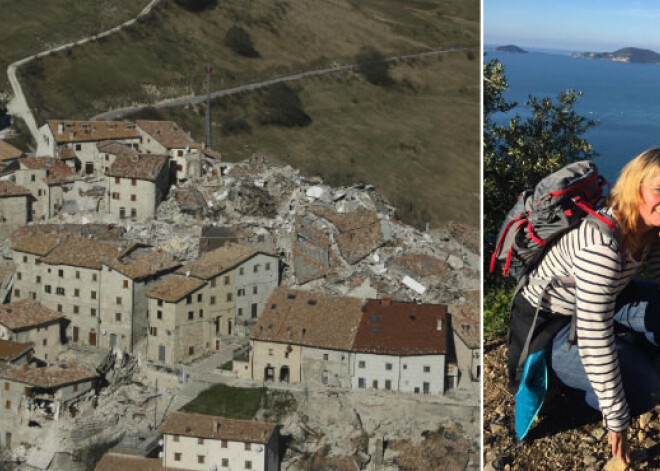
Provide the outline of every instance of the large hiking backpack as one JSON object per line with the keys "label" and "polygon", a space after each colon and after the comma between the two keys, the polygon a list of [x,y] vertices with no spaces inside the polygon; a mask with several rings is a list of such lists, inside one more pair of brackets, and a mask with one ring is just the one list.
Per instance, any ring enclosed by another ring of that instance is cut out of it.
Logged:
{"label": "large hiking backpack", "polygon": [[534,189],[527,189],[520,194],[517,202],[507,215],[500,229],[495,250],[491,259],[490,272],[493,273],[497,260],[503,264],[503,274],[512,276],[518,281],[539,262],[548,246],[557,238],[579,224],[588,214],[615,230],[614,226],[610,220],[596,213],[603,200],[603,187],[609,184],[599,173],[596,165],[589,161],[577,161],[564,167],[541,180]]}

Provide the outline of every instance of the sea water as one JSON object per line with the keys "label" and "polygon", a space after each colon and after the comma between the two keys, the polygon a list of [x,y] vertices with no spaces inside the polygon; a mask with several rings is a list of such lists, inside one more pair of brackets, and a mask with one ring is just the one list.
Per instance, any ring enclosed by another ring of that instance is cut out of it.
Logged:
{"label": "sea water", "polygon": [[504,125],[516,113],[525,116],[524,103],[530,96],[556,98],[561,89],[572,89],[583,92],[584,96],[578,101],[575,108],[578,113],[600,123],[585,133],[585,138],[599,155],[595,160],[601,172],[611,182],[615,181],[623,165],[633,157],[651,147],[660,146],[660,65],[646,64],[633,64],[571,57],[568,53],[561,51],[531,52],[523,54],[493,52],[486,49],[484,60],[497,59],[504,65],[504,71],[510,87],[504,95],[507,100],[518,102],[518,107],[506,114],[500,113],[494,117],[496,122]]}

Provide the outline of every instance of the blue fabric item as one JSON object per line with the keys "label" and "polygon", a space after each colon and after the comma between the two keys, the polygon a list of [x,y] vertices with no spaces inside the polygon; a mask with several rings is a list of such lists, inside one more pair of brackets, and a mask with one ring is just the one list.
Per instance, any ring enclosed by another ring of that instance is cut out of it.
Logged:
{"label": "blue fabric item", "polygon": [[546,350],[541,350],[529,355],[526,361],[522,378],[517,394],[515,396],[515,429],[519,442],[524,439],[538,414],[543,404],[548,386],[548,370],[545,356]]}

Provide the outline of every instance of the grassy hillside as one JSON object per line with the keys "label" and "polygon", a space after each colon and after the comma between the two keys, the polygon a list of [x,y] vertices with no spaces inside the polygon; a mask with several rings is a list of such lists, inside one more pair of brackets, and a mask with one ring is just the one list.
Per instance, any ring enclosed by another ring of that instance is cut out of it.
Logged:
{"label": "grassy hillside", "polygon": [[[291,164],[309,175],[320,175],[333,184],[347,184],[363,181],[373,184],[401,210],[403,219],[418,226],[429,220],[435,227],[448,220],[457,220],[479,226],[479,60],[461,51],[441,58],[429,58],[395,66],[391,74],[396,83],[390,87],[379,87],[368,83],[360,76],[351,72],[294,82],[289,85],[297,91],[305,112],[311,117],[311,124],[304,127],[261,126],[268,90],[215,100],[212,106],[214,148],[221,150],[226,161],[236,161],[260,153]],[[203,141],[205,106],[199,106],[141,113],[146,117],[176,120],[196,138]],[[239,134],[223,136],[222,127],[231,122],[242,124],[231,126]]]}
{"label": "grassy hillside", "polygon": [[134,16],[147,4],[148,0],[24,0],[18,1],[0,0],[0,92],[9,90],[9,84],[5,71],[10,63],[46,49],[52,46],[68,42],[116,25]]}
{"label": "grassy hillside", "polygon": [[[172,0],[164,0],[150,17],[120,34],[36,61],[20,70],[30,104],[38,110],[38,120],[56,117],[85,118],[98,112],[135,102],[148,103],[169,97],[202,90],[204,64],[208,62],[214,67],[213,88],[224,88],[337,63],[352,63],[357,52],[364,45],[375,45],[388,56],[461,45],[479,45],[479,0],[256,0],[232,2],[220,1],[211,10],[195,13],[185,10]],[[238,25],[248,31],[260,57],[248,58],[240,56],[222,43],[228,28]]]}

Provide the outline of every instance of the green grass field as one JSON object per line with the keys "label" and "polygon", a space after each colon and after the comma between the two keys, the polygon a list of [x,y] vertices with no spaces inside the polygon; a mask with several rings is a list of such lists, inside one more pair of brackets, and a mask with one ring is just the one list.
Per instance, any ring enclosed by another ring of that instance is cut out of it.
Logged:
{"label": "green grass field", "polygon": [[59,44],[66,43],[117,25],[134,16],[147,4],[148,0],[26,0],[18,1],[0,0],[0,71],[0,92],[9,90],[9,84],[5,71],[10,63]]}
{"label": "green grass field", "polygon": [[[370,85],[358,74],[350,72],[292,82],[290,86],[297,90],[305,111],[312,119],[310,126],[299,128],[259,125],[266,90],[216,100],[212,105],[213,143],[227,161],[238,161],[259,153],[301,169],[306,175],[320,175],[331,184],[346,185],[361,181],[373,184],[394,204],[403,211],[402,219],[418,226],[429,220],[434,228],[451,219],[479,226],[479,88],[478,83],[479,61],[460,51],[440,58],[434,57],[395,66],[391,72],[396,84],[386,88]],[[158,110],[158,118],[176,120],[198,140],[203,140],[205,107],[199,106]],[[229,118],[242,118],[252,130],[236,135],[222,136],[221,124]]]}
{"label": "green grass field", "polygon": [[227,418],[248,420],[253,419],[261,404],[264,396],[266,393],[266,388],[238,388],[219,384],[211,387],[203,391],[193,400],[181,409],[187,412],[211,415],[218,415]]}
{"label": "green grass field", "polygon": [[[479,46],[479,1],[399,0],[255,0],[236,2],[219,2],[216,8],[200,13],[187,12],[171,0],[163,0],[150,17],[122,33],[45,58],[21,69],[21,75],[30,104],[38,110],[38,122],[48,118],[86,118],[101,111],[138,102],[146,103],[203,90],[204,65],[209,62],[214,68],[213,87],[218,89],[341,63],[352,63],[357,52],[364,45],[376,46],[389,56],[456,46]],[[249,31],[260,58],[242,58],[222,43],[226,30],[237,24]]]}

